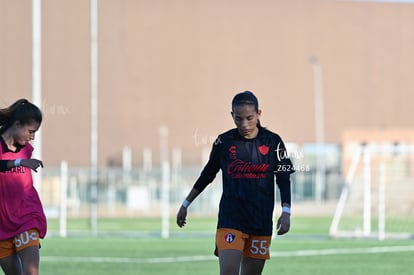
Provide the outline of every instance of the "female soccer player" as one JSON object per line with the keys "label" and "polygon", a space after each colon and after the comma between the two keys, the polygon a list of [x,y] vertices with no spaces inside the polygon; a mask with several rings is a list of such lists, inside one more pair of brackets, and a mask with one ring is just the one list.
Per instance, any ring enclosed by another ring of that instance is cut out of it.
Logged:
{"label": "female soccer player", "polygon": [[220,200],[216,238],[216,249],[215,254],[219,257],[220,275],[252,275],[261,274],[266,260],[269,259],[269,248],[271,240],[273,223],[272,219],[275,200],[275,177],[281,195],[282,213],[277,223],[279,235],[285,234],[290,229],[290,211],[291,197],[290,174],[294,172],[292,163],[288,156],[283,142],[278,135],[262,127],[259,120],[261,113],[256,96],[250,90],[236,94],[232,101],[232,115],[236,128],[219,135],[213,146],[209,160],[179,210],[177,216],[177,223],[180,228],[186,224],[187,209],[190,204],[214,179],[218,171],[222,170],[223,193]]}
{"label": "female soccer player", "polygon": [[25,99],[20,99],[6,109],[0,109],[0,264],[6,275],[37,275],[39,271],[39,251],[40,243],[39,239],[45,236],[47,228],[46,219],[40,199],[33,185],[31,170],[37,171],[38,167],[43,167],[42,161],[31,158],[33,148],[29,142],[35,138],[35,132],[39,129],[42,119],[42,115],[39,108]]}

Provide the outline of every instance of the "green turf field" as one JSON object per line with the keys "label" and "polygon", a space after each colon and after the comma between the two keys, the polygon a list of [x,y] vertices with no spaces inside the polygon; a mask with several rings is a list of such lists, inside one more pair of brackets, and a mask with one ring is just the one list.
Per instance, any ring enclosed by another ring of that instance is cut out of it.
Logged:
{"label": "green turf field", "polygon": [[[218,274],[217,258],[213,257],[215,218],[192,218],[186,228],[180,229],[171,224],[172,238],[162,240],[157,232],[160,227],[159,219],[100,220],[98,236],[89,236],[88,231],[88,222],[84,220],[72,220],[68,222],[69,231],[76,233],[66,238],[56,237],[57,221],[49,221],[50,235],[42,242],[41,257],[41,274],[80,274],[148,274],[152,275],[165,274]],[[292,231],[289,235],[274,238],[271,248],[272,258],[266,264],[264,274],[283,274],[342,275],[414,274],[414,240],[387,241],[367,240],[331,240],[327,236],[330,218],[293,218],[292,223]]]}

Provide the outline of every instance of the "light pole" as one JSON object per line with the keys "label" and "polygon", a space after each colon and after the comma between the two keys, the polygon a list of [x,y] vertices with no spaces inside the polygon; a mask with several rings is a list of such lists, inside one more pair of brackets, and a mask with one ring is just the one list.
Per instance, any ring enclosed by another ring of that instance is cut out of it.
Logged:
{"label": "light pole", "polygon": [[91,115],[90,152],[90,166],[91,164],[90,175],[91,191],[90,197],[91,201],[90,214],[90,224],[92,233],[97,234],[97,218],[98,212],[97,208],[98,202],[98,0],[90,0],[90,81],[91,105],[90,107]]}
{"label": "light pole", "polygon": [[312,67],[313,71],[314,89],[314,97],[315,119],[315,137],[317,149],[316,154],[316,166],[315,189],[315,199],[318,203],[322,201],[322,194],[324,189],[325,183],[325,173],[326,167],[325,167],[324,136],[325,129],[324,128],[324,106],[323,83],[323,78],[321,65],[317,56],[312,56],[310,60]]}
{"label": "light pole", "polygon": [[[41,0],[32,0],[32,100],[35,105],[42,109],[42,84],[41,80],[42,74],[41,57],[41,7],[42,5]],[[42,158],[42,132],[40,127],[36,134],[36,137],[33,143],[35,149],[33,152],[33,158],[41,160]],[[33,173],[33,178],[35,187],[39,190],[41,189],[42,169],[39,169],[37,173]]]}

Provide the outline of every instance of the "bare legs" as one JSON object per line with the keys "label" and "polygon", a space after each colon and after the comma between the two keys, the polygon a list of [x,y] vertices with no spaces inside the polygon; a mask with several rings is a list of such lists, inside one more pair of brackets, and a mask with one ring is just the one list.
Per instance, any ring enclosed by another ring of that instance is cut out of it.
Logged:
{"label": "bare legs", "polygon": [[243,257],[241,265],[241,275],[258,275],[262,274],[263,268],[264,268],[265,260],[261,259],[255,259],[251,258]]}
{"label": "bare legs", "polygon": [[220,275],[261,275],[265,262],[265,260],[249,258],[242,256],[242,252],[238,250],[234,250],[230,249],[231,250],[220,250],[219,255]]}
{"label": "bare legs", "polygon": [[38,275],[39,273],[39,257],[40,259],[39,252],[39,247],[37,246],[31,246],[24,249],[18,253],[22,262],[23,272],[24,275]]}
{"label": "bare legs", "polygon": [[0,264],[3,270],[6,275],[21,275],[22,273],[21,267],[21,263],[19,258],[17,254],[14,254],[12,255],[2,259],[0,259]]}
{"label": "bare legs", "polygon": [[24,249],[17,254],[14,254],[10,256],[0,260],[0,264],[3,270],[6,275],[39,275],[39,247],[35,246],[31,246]]}

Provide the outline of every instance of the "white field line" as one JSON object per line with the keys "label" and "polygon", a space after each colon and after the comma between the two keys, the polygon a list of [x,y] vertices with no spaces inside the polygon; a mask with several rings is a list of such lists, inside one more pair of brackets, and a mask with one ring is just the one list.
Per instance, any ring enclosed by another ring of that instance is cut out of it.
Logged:
{"label": "white field line", "polygon": [[117,257],[83,257],[61,256],[41,256],[41,261],[46,262],[63,262],[82,263],[80,262],[89,263],[138,263],[142,264],[147,263],[151,264],[156,263],[167,263],[184,262],[203,261],[207,261],[216,259],[216,257],[212,255],[213,256],[190,256],[174,257],[152,258],[139,258]]}
{"label": "white field line", "polygon": [[334,255],[355,254],[370,254],[385,253],[406,252],[410,252],[414,251],[414,246],[387,246],[383,247],[379,247],[359,248],[352,248],[332,249],[310,250],[304,250],[283,252],[277,251],[279,252],[271,252],[271,257],[289,257],[312,256]]}
{"label": "white field line", "polygon": [[[137,264],[170,263],[184,262],[205,261],[210,261],[218,258],[210,254],[210,256],[189,256],[173,257],[151,258],[139,258],[117,257],[84,257],[62,256],[41,256],[41,261],[48,262],[94,263],[133,263]],[[386,246],[384,247],[356,248],[332,249],[310,250],[304,250],[280,252],[271,252],[271,257],[290,257],[313,256],[335,255],[354,254],[370,254],[385,253],[408,252],[414,252],[414,246]]]}

